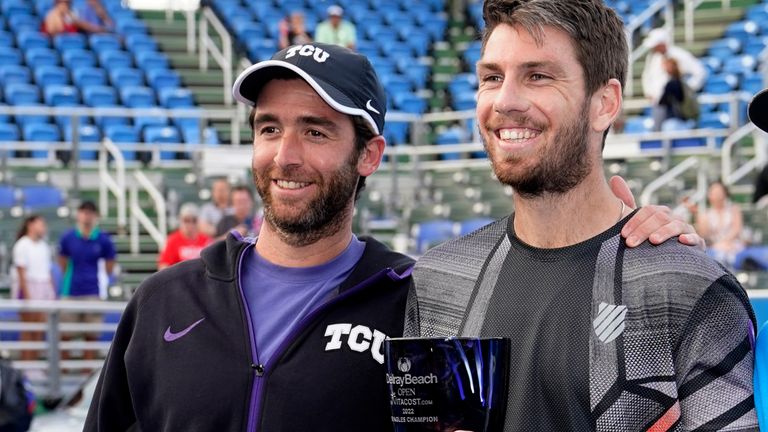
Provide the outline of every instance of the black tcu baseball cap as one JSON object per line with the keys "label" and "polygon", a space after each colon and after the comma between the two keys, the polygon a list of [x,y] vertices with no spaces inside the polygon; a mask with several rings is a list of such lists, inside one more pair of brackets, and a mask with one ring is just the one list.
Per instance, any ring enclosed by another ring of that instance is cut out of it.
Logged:
{"label": "black tcu baseball cap", "polygon": [[386,95],[371,64],[366,57],[341,46],[319,43],[292,46],[277,52],[271,59],[252,65],[240,74],[233,85],[233,96],[239,101],[254,106],[263,87],[272,77],[275,70],[281,68],[293,71],[308,83],[329,106],[342,113],[363,118],[376,135],[382,135],[386,110]]}
{"label": "black tcu baseball cap", "polygon": [[754,96],[748,107],[748,114],[750,119],[756,126],[764,131],[768,132],[768,89],[763,89]]}

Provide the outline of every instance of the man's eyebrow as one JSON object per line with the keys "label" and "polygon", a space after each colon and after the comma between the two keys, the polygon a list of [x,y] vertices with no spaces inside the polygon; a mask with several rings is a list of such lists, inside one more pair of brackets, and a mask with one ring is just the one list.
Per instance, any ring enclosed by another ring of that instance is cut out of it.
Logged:
{"label": "man's eyebrow", "polygon": [[334,131],[338,129],[338,125],[334,122],[328,119],[323,117],[311,116],[302,116],[297,120],[302,124],[317,126],[322,127]]}
{"label": "man's eyebrow", "polygon": [[487,71],[493,72],[497,72],[502,70],[502,69],[497,63],[491,62],[478,62],[477,65],[477,69],[483,69]]}
{"label": "man's eyebrow", "polygon": [[277,122],[277,117],[271,114],[266,113],[262,113],[255,116],[254,115],[253,124],[254,128],[257,125],[269,122]]}
{"label": "man's eyebrow", "polygon": [[564,72],[563,68],[557,63],[552,61],[542,60],[544,61],[537,61],[525,62],[518,66],[518,69],[525,71],[529,70],[538,69],[544,69],[552,72],[558,74],[563,74]]}

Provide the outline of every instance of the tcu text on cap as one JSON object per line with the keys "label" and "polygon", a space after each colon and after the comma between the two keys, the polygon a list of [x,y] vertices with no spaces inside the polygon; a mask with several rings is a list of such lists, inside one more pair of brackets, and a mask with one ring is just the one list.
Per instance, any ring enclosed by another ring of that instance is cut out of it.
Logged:
{"label": "tcu text on cap", "polygon": [[326,61],[329,58],[330,54],[322,49],[311,45],[298,45],[288,49],[285,58],[290,58],[298,53],[298,55],[307,57],[312,56],[317,62],[322,63]]}

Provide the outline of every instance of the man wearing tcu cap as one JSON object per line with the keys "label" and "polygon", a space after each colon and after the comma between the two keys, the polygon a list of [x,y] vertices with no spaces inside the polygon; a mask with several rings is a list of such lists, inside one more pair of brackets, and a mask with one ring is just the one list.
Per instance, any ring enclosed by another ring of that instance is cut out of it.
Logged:
{"label": "man wearing tcu cap", "polygon": [[[236,99],[254,107],[250,117],[253,134],[253,179],[264,203],[264,221],[258,239],[245,239],[233,234],[204,250],[200,260],[189,260],[158,273],[143,283],[129,304],[119,326],[92,403],[85,430],[119,431],[134,427],[154,431],[391,431],[382,345],[387,336],[401,336],[412,260],[394,252],[370,237],[356,237],[351,231],[352,208],[366,178],[378,168],[384,148],[383,130],[386,107],[385,93],[367,59],[345,48],[319,43],[290,47],[243,71],[232,89]],[[661,214],[637,232],[645,239],[654,228],[676,236],[682,229]]]}

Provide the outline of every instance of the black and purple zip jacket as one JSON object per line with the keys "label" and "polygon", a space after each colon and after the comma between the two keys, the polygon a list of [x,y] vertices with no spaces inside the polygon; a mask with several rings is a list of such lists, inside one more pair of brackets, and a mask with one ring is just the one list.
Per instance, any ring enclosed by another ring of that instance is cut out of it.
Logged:
{"label": "black and purple zip jacket", "polygon": [[411,280],[412,259],[392,251],[372,238],[360,237],[366,244],[364,254],[349,278],[340,285],[335,295],[301,322],[265,365],[258,362],[251,321],[258,323],[258,317],[249,316],[239,278],[241,261],[252,244],[231,236],[205,249],[200,259],[183,262],[153,275],[142,284],[126,308],[101,374],[86,422],[85,431],[262,431],[267,432],[294,431],[392,431],[383,360],[383,339],[402,335],[405,303]]}

